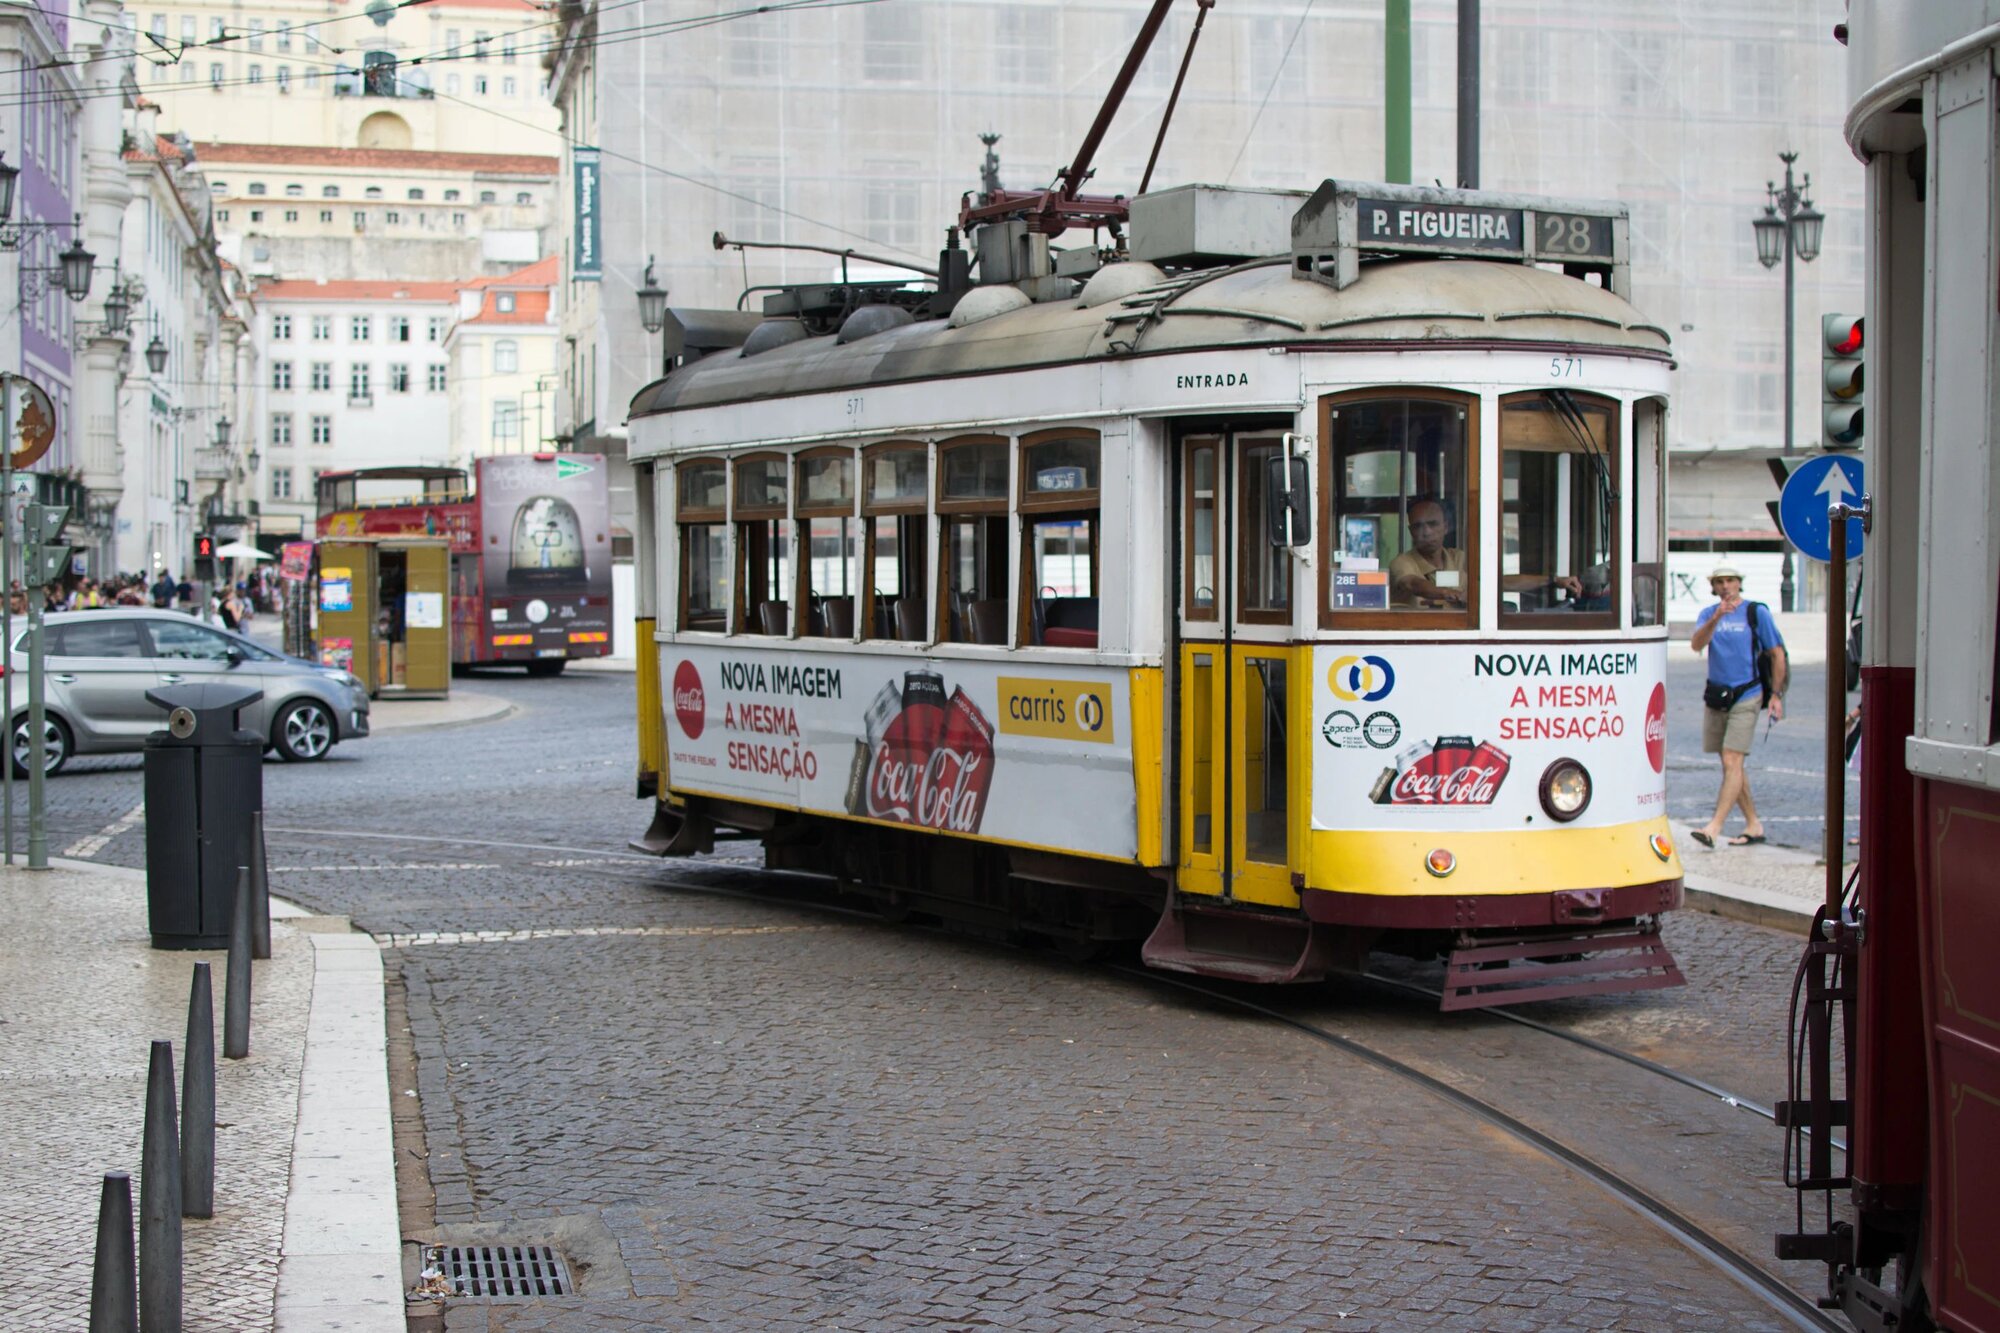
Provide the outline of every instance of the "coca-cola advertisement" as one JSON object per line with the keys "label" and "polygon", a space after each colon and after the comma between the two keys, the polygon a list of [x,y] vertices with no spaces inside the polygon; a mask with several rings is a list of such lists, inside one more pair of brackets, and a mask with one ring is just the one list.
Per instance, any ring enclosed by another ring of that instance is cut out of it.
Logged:
{"label": "coca-cola advertisement", "polygon": [[[1415,811],[1431,811],[1440,828],[1536,832],[1556,824],[1542,804],[1535,776],[1562,759],[1586,770],[1593,795],[1587,809],[1563,828],[1651,825],[1665,818],[1667,689],[1665,639],[1609,642],[1513,641],[1503,644],[1326,644],[1315,647],[1311,736],[1312,828],[1327,830],[1408,830]],[[1370,669],[1364,681],[1356,665],[1364,661]]]}
{"label": "coca-cola advertisement", "polygon": [[[943,677],[921,668],[906,673],[900,691],[888,685],[869,711],[866,753],[857,752],[856,765],[864,774],[856,804],[854,784],[850,783],[850,812],[870,817],[960,833],[979,832],[994,774],[993,727],[962,687],[945,697]],[[892,714],[884,705],[893,690],[896,705]]]}
{"label": "coca-cola advertisement", "polygon": [[1381,805],[1491,805],[1507,777],[1512,762],[1507,753],[1484,741],[1474,744],[1468,736],[1440,736],[1435,743],[1420,743],[1398,755],[1398,767],[1384,772],[1385,781],[1378,782],[1374,799]]}

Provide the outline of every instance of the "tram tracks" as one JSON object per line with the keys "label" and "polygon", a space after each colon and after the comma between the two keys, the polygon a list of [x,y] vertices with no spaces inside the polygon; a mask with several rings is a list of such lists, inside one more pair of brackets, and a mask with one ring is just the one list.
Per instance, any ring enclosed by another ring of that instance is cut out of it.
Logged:
{"label": "tram tracks", "polygon": [[[1165,986],[1281,1024],[1436,1097],[1583,1177],[1752,1295],[1792,1328],[1839,1331],[1846,1329],[1757,1260],[1655,1188],[1449,1078],[1425,1070],[1371,1042],[1193,980],[1112,963],[1106,971],[1156,986]],[[365,833],[284,826],[268,830],[273,837],[480,849],[481,864],[499,869],[556,870],[653,887],[671,887],[704,895],[802,908],[870,924],[881,920],[870,912],[791,891],[792,885],[824,884],[819,877],[764,870],[754,857],[705,859],[687,864],[735,874],[750,872],[769,886],[786,885],[779,892],[688,877],[665,877],[660,860],[646,854],[569,845],[434,834]],[[1703,1079],[1587,1036],[1498,1009],[1483,1014],[1617,1062],[1731,1108],[1773,1121],[1771,1108]],[[1370,974],[1360,980],[1386,993],[1435,1001],[1437,992],[1407,981]],[[384,935],[386,946],[434,943],[429,936]],[[656,933],[648,929],[578,929],[575,934],[640,935]],[[544,931],[524,930],[484,934],[530,937]],[[323,867],[298,867],[337,873],[349,868],[331,862]]]}

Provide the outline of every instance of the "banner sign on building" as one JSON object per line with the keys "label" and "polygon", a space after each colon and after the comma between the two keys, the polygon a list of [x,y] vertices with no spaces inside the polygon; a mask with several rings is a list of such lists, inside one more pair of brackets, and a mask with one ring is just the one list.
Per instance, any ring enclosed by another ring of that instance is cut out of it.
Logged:
{"label": "banner sign on building", "polygon": [[600,280],[602,274],[600,200],[600,154],[598,148],[578,146],[573,149],[575,248],[572,277],[581,280]]}

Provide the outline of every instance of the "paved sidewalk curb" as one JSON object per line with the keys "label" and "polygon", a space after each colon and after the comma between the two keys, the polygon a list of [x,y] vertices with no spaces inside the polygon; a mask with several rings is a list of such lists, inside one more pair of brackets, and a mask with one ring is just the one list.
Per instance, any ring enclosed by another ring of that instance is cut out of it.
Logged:
{"label": "paved sidewalk curb", "polygon": [[382,960],[373,937],[357,933],[312,933],[315,967],[275,1307],[275,1330],[356,1329],[400,1333],[406,1328],[387,1069]]}
{"label": "paved sidewalk curb", "polygon": [[1806,903],[1794,897],[1705,875],[1684,873],[1684,896],[1689,909],[1797,934],[1806,934],[1818,903]]}
{"label": "paved sidewalk curb", "polygon": [[[444,700],[372,700],[370,712],[370,735],[393,734],[449,728],[502,720],[521,711],[519,706],[502,698],[470,692],[460,692]],[[392,710],[407,710],[407,721],[388,715]]]}

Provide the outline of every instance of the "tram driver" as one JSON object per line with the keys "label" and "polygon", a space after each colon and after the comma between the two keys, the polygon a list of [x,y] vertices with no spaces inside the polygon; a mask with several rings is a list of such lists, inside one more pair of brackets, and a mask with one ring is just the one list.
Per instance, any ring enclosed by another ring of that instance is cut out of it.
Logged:
{"label": "tram driver", "polygon": [[[1449,529],[1443,505],[1433,499],[1413,502],[1408,511],[1408,530],[1414,546],[1392,559],[1389,569],[1394,604],[1403,607],[1464,607],[1466,594],[1465,578],[1466,558],[1463,548],[1444,545]],[[1501,577],[1502,587],[1510,591],[1527,591],[1551,586],[1567,590],[1574,597],[1583,595],[1583,583],[1574,576],[1521,573]]]}

